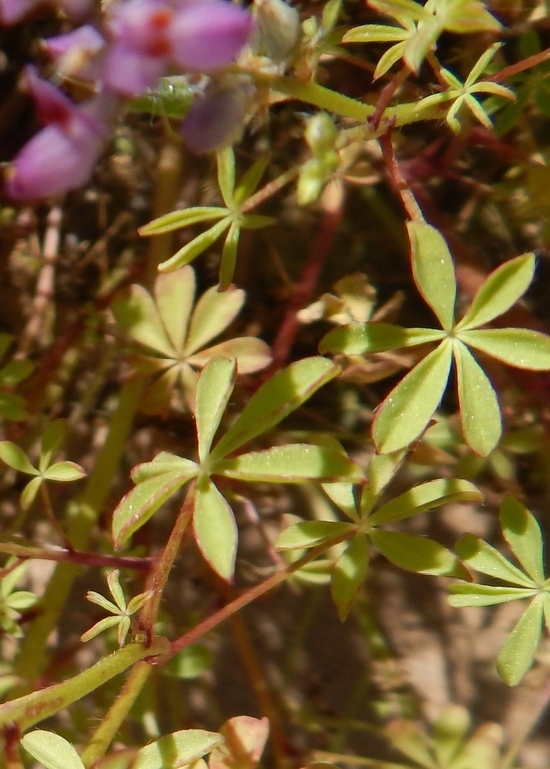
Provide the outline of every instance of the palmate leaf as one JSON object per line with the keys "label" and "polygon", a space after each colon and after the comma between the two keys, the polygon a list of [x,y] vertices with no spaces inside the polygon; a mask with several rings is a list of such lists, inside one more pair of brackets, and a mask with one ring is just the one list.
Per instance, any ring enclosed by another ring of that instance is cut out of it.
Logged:
{"label": "palmate leaf", "polygon": [[302,521],[285,529],[276,539],[275,546],[278,550],[299,550],[311,548],[321,544],[339,540],[357,529],[352,523],[333,521]]}
{"label": "palmate leaf", "polygon": [[373,544],[389,561],[400,568],[422,574],[468,578],[468,574],[455,555],[446,548],[437,542],[428,538],[415,536],[401,532],[373,529],[370,533],[370,537]]}
{"label": "palmate leaf", "polygon": [[159,264],[158,268],[159,272],[168,272],[188,264],[213,244],[223,233],[230,226],[232,219],[225,211],[226,216],[207,230],[201,233],[188,243],[181,248],[170,258]]}
{"label": "palmate leaf", "polygon": [[332,576],[331,589],[332,598],[336,606],[341,621],[345,621],[354,598],[367,576],[369,564],[369,540],[365,534],[359,533],[354,538],[338,559],[334,567]]}
{"label": "palmate leaf", "polygon": [[452,259],[446,243],[442,235],[433,227],[423,222],[409,222],[407,226],[411,245],[411,256],[414,280],[420,292],[427,303],[432,309],[445,331],[450,332],[453,327],[454,319],[454,310],[456,295],[456,281]]}
{"label": "palmate leaf", "polygon": [[436,479],[414,487],[383,505],[367,519],[374,526],[406,519],[417,514],[451,502],[460,501],[482,501],[483,495],[473,484],[466,480],[458,479]]}
{"label": "palmate leaf", "polygon": [[228,582],[233,576],[236,555],[238,535],[233,511],[228,503],[210,479],[203,475],[198,481],[193,516],[193,526],[195,539],[200,550],[205,559],[217,574]]}
{"label": "palmate leaf", "polygon": [[163,234],[188,226],[198,223],[220,219],[228,215],[227,209],[216,206],[217,207],[197,207],[171,212],[160,217],[139,228],[138,232],[142,236],[147,236]]}
{"label": "palmate leaf", "polygon": [[488,456],[498,443],[502,431],[500,410],[496,394],[492,385],[483,370],[463,343],[454,339],[453,350],[457,371],[457,381],[461,419],[464,437],[471,448],[482,457]]}
{"label": "palmate leaf", "polygon": [[198,300],[190,321],[189,331],[185,346],[186,355],[191,355],[204,346],[221,333],[232,323],[242,308],[245,300],[245,291],[235,288],[220,293],[215,286],[206,290]]}
{"label": "palmate leaf", "polygon": [[497,658],[497,670],[502,679],[511,686],[517,685],[521,680],[532,664],[535,653],[541,637],[543,617],[543,604],[546,598],[542,593],[535,596],[505,642]]}
{"label": "palmate leaf", "polygon": [[451,586],[452,593],[448,598],[450,606],[457,607],[478,607],[494,605],[527,598],[532,598],[534,594],[534,588],[529,589],[516,587],[498,586],[479,584],[457,584]]}
{"label": "palmate leaf", "polygon": [[257,436],[273,427],[310,397],[322,386],[335,377],[340,371],[340,367],[320,356],[299,360],[278,372],[260,387],[225,434],[215,446],[211,454],[211,462],[216,462]]}
{"label": "palmate leaf", "polygon": [[134,284],[126,292],[115,299],[112,306],[112,310],[118,325],[127,335],[137,342],[166,357],[171,358],[177,354],[153,299],[149,292],[142,286]]}
{"label": "palmate leaf", "polygon": [[143,470],[140,478],[139,467],[137,474],[137,485],[123,497],[117,506],[113,514],[112,527],[112,535],[115,548],[120,549],[134,533],[145,524],[160,507],[187,482],[197,475],[199,468],[194,462],[176,457],[172,457],[175,462],[165,462],[171,465],[171,469],[163,471],[161,462],[158,467],[154,467],[155,462],[147,463],[147,470]]}
{"label": "palmate leaf", "polygon": [[536,262],[534,255],[530,253],[508,261],[493,271],[479,289],[466,313],[454,328],[456,332],[477,327],[488,323],[511,308],[525,292],[533,279]]}
{"label": "palmate leaf", "polygon": [[452,358],[452,342],[447,339],[442,342],[438,348],[430,353],[406,375],[383,402],[379,408],[373,424],[373,437],[378,450],[385,453],[399,450],[415,441],[425,428],[441,401],[448,381]]}
{"label": "palmate leaf", "polygon": [[326,334],[319,345],[319,352],[343,353],[349,355],[368,354],[400,348],[411,347],[438,341],[444,338],[445,333],[436,329],[406,328],[393,324],[378,322],[369,322],[365,323],[354,323],[336,328]]}
{"label": "palmate leaf", "polygon": [[543,371],[550,369],[550,336],[529,329],[517,328],[491,329],[462,330],[458,336],[464,343],[511,366],[523,369]]}
{"label": "palmate leaf", "polygon": [[219,290],[224,291],[229,287],[233,278],[237,256],[238,243],[240,237],[241,225],[239,221],[235,220],[231,222],[223,247],[219,275]]}
{"label": "palmate leaf", "polygon": [[212,442],[234,387],[236,376],[236,363],[234,359],[216,357],[209,361],[205,367],[198,381],[196,391],[196,409],[195,413],[197,429],[199,458],[201,462],[205,460],[210,450]]}
{"label": "palmate leaf", "polygon": [[360,468],[340,452],[323,446],[307,444],[290,444],[282,446],[275,446],[265,450],[246,453],[234,458],[221,460],[212,467],[212,472],[241,480],[259,482],[300,483],[307,479],[323,480],[348,479],[352,482],[361,481],[364,477]]}
{"label": "palmate leaf", "polygon": [[507,497],[502,504],[499,517],[503,534],[515,556],[525,571],[537,585],[541,586],[545,583],[543,541],[540,526],[530,511],[513,497]]}
{"label": "palmate leaf", "polygon": [[[155,280],[154,291],[155,300],[162,323],[175,352],[179,355],[183,352],[186,341],[188,327],[192,311],[196,288],[195,272],[191,267],[186,266],[169,274],[159,274]],[[196,314],[204,295],[197,304],[194,314]]]}
{"label": "palmate leaf", "polygon": [[530,578],[508,560],[497,550],[484,541],[470,534],[465,534],[456,545],[456,552],[466,566],[491,577],[522,588],[532,589],[536,587]]}

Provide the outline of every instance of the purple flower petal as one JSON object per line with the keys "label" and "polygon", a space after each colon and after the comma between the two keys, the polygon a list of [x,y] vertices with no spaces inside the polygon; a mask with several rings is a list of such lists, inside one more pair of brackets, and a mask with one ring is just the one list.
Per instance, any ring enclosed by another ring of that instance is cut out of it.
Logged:
{"label": "purple flower petal", "polygon": [[42,42],[44,50],[51,58],[56,60],[58,73],[63,77],[77,76],[92,80],[97,79],[100,73],[100,63],[98,58],[105,48],[106,42],[97,29],[91,25],[87,24],[77,28],[71,32],[48,38]]}
{"label": "purple flower petal", "polygon": [[6,192],[10,198],[20,201],[28,201],[59,194],[84,185],[91,176],[104,143],[104,136],[86,130],[84,124],[77,125],[70,134],[57,124],[52,124],[45,127],[28,142],[16,157],[6,173]]}
{"label": "purple flower petal", "polygon": [[174,19],[167,33],[171,43],[171,57],[182,69],[208,73],[226,66],[233,60],[247,42],[252,30],[252,20],[250,14],[240,7],[223,0],[190,0],[175,12]]}
{"label": "purple flower petal", "polygon": [[189,150],[196,154],[200,154],[217,150],[230,145],[239,139],[242,132],[249,99],[247,94],[239,88],[232,87],[213,90],[202,98],[198,97],[195,101],[181,124],[181,133]]}
{"label": "purple flower petal", "polygon": [[121,44],[114,44],[107,53],[103,66],[102,79],[105,86],[126,97],[132,98],[141,94],[148,88],[154,86],[158,80],[164,73],[167,63],[165,58],[156,56],[147,55],[128,48]]}

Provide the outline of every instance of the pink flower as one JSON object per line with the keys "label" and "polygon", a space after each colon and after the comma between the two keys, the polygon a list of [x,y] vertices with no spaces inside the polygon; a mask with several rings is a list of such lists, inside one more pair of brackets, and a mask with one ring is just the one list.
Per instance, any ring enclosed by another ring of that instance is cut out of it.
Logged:
{"label": "pink flower", "polygon": [[[0,24],[10,26],[18,22],[34,9],[47,3],[47,0],[0,0]],[[66,13],[70,17],[74,19],[83,19],[87,17],[91,11],[93,6],[92,0],[60,0],[54,5],[59,5]]]}
{"label": "pink flower", "polygon": [[184,70],[208,73],[224,67],[232,61],[247,41],[251,33],[252,21],[250,14],[241,8],[223,0],[184,0],[177,5],[161,0],[128,0],[113,7],[107,26],[112,42],[104,63],[103,80],[107,86],[128,97],[138,96],[148,87],[152,87],[172,64]]}
{"label": "pink flower", "polygon": [[37,77],[33,70],[29,68],[27,75],[30,90],[37,107],[39,117],[46,125],[20,151],[6,172],[6,193],[14,200],[29,201],[59,194],[84,185],[92,174],[108,134],[108,123],[117,108],[117,102],[111,95],[103,93],[80,105],[75,105],[53,86]]}

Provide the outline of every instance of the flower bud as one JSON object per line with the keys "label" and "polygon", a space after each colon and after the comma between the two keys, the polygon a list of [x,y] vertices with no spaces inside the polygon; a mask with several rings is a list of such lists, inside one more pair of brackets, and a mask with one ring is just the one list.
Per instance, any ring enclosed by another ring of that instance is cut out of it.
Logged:
{"label": "flower bud", "polygon": [[255,0],[253,12],[258,31],[254,46],[257,52],[268,57],[276,64],[284,62],[290,58],[300,39],[301,29],[299,15],[296,9],[290,6],[282,0]]}

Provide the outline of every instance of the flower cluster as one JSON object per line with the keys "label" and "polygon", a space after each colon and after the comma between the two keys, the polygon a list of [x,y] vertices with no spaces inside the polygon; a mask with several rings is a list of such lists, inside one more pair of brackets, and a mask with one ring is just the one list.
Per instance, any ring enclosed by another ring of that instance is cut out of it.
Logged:
{"label": "flower cluster", "polygon": [[[71,32],[45,40],[44,49],[55,62],[60,76],[89,82],[93,97],[76,105],[53,86],[39,78],[33,68],[27,69],[27,84],[44,127],[17,155],[6,174],[6,192],[12,199],[26,201],[61,193],[82,186],[90,177],[122,104],[155,86],[161,76],[176,72],[211,74],[227,67],[247,43],[252,33],[253,21],[248,11],[225,0],[127,0],[109,4],[101,30],[87,23]],[[194,151],[208,151],[225,138],[227,131],[210,127],[221,119],[210,106],[206,111],[199,100],[195,113],[193,107],[183,131]],[[237,90],[235,98],[231,95],[231,88],[218,87],[213,92],[214,104],[227,113],[232,124],[229,135],[234,134],[234,124],[245,117],[246,97]],[[7,25],[16,22],[41,0],[0,0],[0,21]],[[81,19],[90,11],[88,0],[63,0],[63,8],[68,15]]]}

